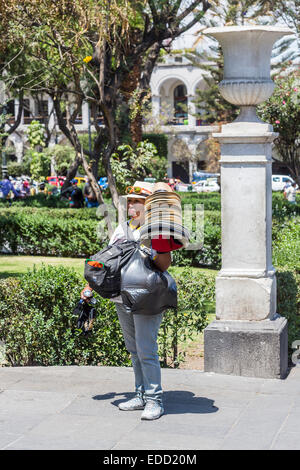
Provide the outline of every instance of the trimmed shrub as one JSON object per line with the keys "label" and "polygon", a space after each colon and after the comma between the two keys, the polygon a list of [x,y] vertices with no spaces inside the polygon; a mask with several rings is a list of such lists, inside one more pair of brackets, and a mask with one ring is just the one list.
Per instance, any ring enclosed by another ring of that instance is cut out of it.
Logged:
{"label": "trimmed shrub", "polygon": [[292,270],[288,267],[279,267],[276,272],[277,284],[277,312],[288,319],[288,341],[291,355],[292,351],[291,346],[294,340],[300,340],[300,273],[295,270]]}
{"label": "trimmed shrub", "polygon": [[[95,293],[95,297],[98,301],[97,308],[97,315],[91,335],[86,337],[76,327],[77,318],[71,314],[80,297],[80,292],[86,282],[72,269],[63,267],[43,266],[39,270],[35,268],[19,279],[10,278],[0,281],[0,339],[5,345],[6,365],[19,366],[42,365],[92,365],[125,366],[130,364],[129,355],[125,347],[113,301],[103,299]],[[188,269],[178,272],[178,268],[172,267],[170,272],[176,280],[178,288],[178,312],[166,311],[160,330],[158,342],[162,366],[177,366],[184,359],[178,351],[180,344],[203,330],[208,323],[208,315],[215,309],[215,275]],[[290,351],[292,342],[300,338],[300,273],[285,267],[277,269],[277,312],[288,319],[288,336]]]}
{"label": "trimmed shrub", "polygon": [[177,192],[181,199],[182,207],[186,204],[192,204],[194,208],[198,204],[203,204],[204,208],[204,211],[221,211],[221,198],[220,193],[207,193],[185,192]]}
{"label": "trimmed shrub", "polygon": [[192,339],[195,333],[201,333],[208,324],[208,314],[214,310],[215,300],[215,274],[209,274],[188,269],[181,271],[179,275],[174,268],[170,268],[169,271],[176,280],[178,292],[178,308],[176,312],[172,311],[168,311],[164,317],[159,333],[158,341],[160,354],[163,366],[170,365],[176,367],[185,359],[178,351],[178,347],[180,343],[184,342],[188,339]]}
{"label": "trimmed shrub", "polygon": [[38,270],[34,269],[17,280],[10,278],[0,281],[0,322],[1,340],[5,341],[6,351],[6,357],[9,365],[17,366],[34,365],[69,365],[73,364],[84,365],[129,365],[129,359],[124,345],[114,304],[95,295],[98,301],[97,310],[98,314],[93,329],[93,334],[88,337],[84,336],[76,327],[77,318],[72,315],[73,310],[80,298],[80,292],[85,284],[84,280],[70,268],[45,266]]}
{"label": "trimmed shrub", "polygon": [[[13,201],[11,208],[31,207],[42,208],[69,208],[69,201],[66,199],[62,199],[56,195],[47,195],[41,192],[33,196],[27,197],[23,199],[18,199]],[[0,199],[0,206],[1,210],[9,205],[7,200],[3,199]]]}
{"label": "trimmed shrub", "polygon": [[[10,247],[14,254],[56,256],[86,257],[100,250],[109,240],[103,219],[99,220],[96,214],[97,209],[64,209],[24,207],[18,207],[14,205],[10,208],[0,207],[0,247]],[[201,267],[206,266],[217,269],[221,268],[221,215],[219,210],[208,210],[204,204],[204,244],[201,250],[178,250],[173,253],[173,263],[178,266],[190,266]],[[273,217],[273,228],[272,232],[273,246],[273,262],[275,266],[288,266],[299,269],[300,257],[300,229],[299,216],[291,214],[287,216],[284,208]],[[193,204],[199,202],[194,196],[198,195],[190,194],[183,200]],[[104,236],[97,235],[100,227],[104,231]],[[209,200],[209,195],[205,194],[202,201]],[[294,210],[298,207],[294,205]]]}
{"label": "trimmed shrub", "polygon": [[286,219],[281,223],[273,224],[273,264],[276,266],[283,266],[288,267],[291,269],[295,269],[300,273],[300,217],[295,217],[292,219]]}
{"label": "trimmed shrub", "polygon": [[100,250],[104,241],[97,238],[97,229],[99,221],[96,216],[96,210],[91,209],[91,214],[88,210],[82,209],[50,210],[30,209],[20,209],[13,208],[0,210],[0,246],[5,246],[10,248],[14,254],[32,255],[53,256],[86,257]]}
{"label": "trimmed shrub", "polygon": [[[77,318],[72,313],[80,297],[80,292],[86,283],[73,269],[62,267],[42,266],[39,270],[35,268],[17,280],[12,278],[0,281],[0,340],[4,342],[7,365],[19,366],[42,365],[99,365],[122,366],[130,364],[129,355],[125,347],[114,303],[99,296],[95,293],[95,297],[98,301],[97,308],[98,314],[94,323],[92,334],[85,337],[76,327]],[[209,306],[214,300],[214,276],[197,274],[186,271],[176,278],[178,285],[179,305],[177,316],[171,311],[167,312],[164,318],[159,339],[159,348],[163,364],[167,365],[167,358],[172,357],[174,366],[178,364],[181,359],[177,353],[179,343],[194,332],[200,332],[206,325]]]}

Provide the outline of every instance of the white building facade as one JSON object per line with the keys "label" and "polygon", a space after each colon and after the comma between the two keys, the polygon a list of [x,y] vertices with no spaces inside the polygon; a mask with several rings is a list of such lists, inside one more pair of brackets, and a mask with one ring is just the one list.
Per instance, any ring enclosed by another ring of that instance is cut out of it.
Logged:
{"label": "white building facade", "polygon": [[181,55],[169,55],[164,57],[164,61],[157,64],[153,71],[150,86],[151,86],[153,119],[158,121],[162,121],[161,132],[168,136],[168,163],[169,161],[168,173],[169,177],[178,177],[186,182],[192,180],[192,173],[199,168],[204,170],[207,156],[202,152],[198,152],[202,143],[210,137],[212,132],[218,131],[218,127],[205,124],[202,120],[196,117],[197,110],[194,102],[197,89],[203,90],[206,85],[202,70],[198,67],[193,66],[186,58]]}

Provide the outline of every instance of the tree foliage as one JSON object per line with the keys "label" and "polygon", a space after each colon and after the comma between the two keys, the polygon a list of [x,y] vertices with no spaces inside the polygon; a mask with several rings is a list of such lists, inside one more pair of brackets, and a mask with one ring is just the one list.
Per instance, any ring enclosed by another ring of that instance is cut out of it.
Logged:
{"label": "tree foliage", "polygon": [[32,178],[38,180],[42,180],[49,175],[50,166],[50,162],[51,158],[47,153],[43,152],[45,145],[45,130],[43,125],[39,121],[33,120],[28,127],[27,132],[27,136],[30,146],[29,150],[28,155],[30,159],[30,171]]}
{"label": "tree foliage", "polygon": [[274,51],[274,56],[281,56],[277,64],[280,66],[284,62],[291,60],[293,61],[299,59],[300,53],[300,0],[261,0],[257,2],[259,9],[258,11],[260,15],[265,15],[268,19],[268,23],[275,24],[284,24],[295,32],[294,36],[289,36],[291,37],[281,39],[276,45],[276,49]]}
{"label": "tree foliage", "polygon": [[268,100],[258,107],[258,114],[263,120],[272,124],[275,132],[280,133],[274,142],[275,147],[281,159],[287,166],[293,177],[300,183],[300,75],[299,71],[287,75],[283,69],[282,73],[274,77],[276,87],[274,92]]}
{"label": "tree foliage", "polygon": [[167,159],[159,157],[157,150],[154,144],[146,141],[142,141],[134,148],[127,144],[118,147],[118,151],[112,155],[112,167],[117,183],[119,191],[124,194],[126,187],[133,184],[137,180],[142,181],[150,171],[153,177],[159,179],[163,178],[166,171]]}
{"label": "tree foliage", "polygon": [[[52,97],[59,126],[76,150],[76,158],[68,173],[67,181],[74,176],[77,168],[84,157],[74,123],[83,101],[88,101],[90,105],[92,123],[96,131],[91,159],[98,162],[101,157],[105,168],[114,205],[118,206],[118,195],[111,167],[111,156],[122,143],[124,136],[130,135],[133,146],[142,140],[142,123],[141,106],[148,92],[151,74],[160,50],[164,45],[164,40],[170,42],[198,22],[210,5],[206,0],[191,1],[187,4],[181,0],[139,0],[83,0],[58,2],[54,0],[7,0],[3,13],[1,29],[5,34],[1,40],[2,50],[7,49],[10,43],[11,60],[7,61],[3,52],[2,57],[10,86],[14,85],[14,73],[10,73],[14,62],[19,58],[22,50],[23,61],[24,89],[31,92],[44,92]],[[101,112],[105,126],[99,126],[98,117]],[[85,163],[85,170],[95,180],[90,167]],[[89,151],[85,149],[84,153],[89,156]],[[65,103],[64,110],[61,103]]]}

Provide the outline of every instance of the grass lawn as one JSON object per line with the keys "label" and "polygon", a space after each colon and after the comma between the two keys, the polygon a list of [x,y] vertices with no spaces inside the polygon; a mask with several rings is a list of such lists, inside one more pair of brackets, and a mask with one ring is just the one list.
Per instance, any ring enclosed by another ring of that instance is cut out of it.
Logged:
{"label": "grass lawn", "polygon": [[[34,265],[38,266],[42,264],[61,265],[72,268],[78,273],[83,276],[85,258],[50,257],[36,256],[22,256],[4,255],[0,257],[0,279],[11,277],[18,277],[27,272],[28,269],[32,269]],[[199,269],[204,272],[215,274],[218,272],[214,270],[191,267],[187,267],[190,271],[199,271]],[[170,267],[170,274],[177,275],[185,268],[179,267]]]}
{"label": "grass lawn", "polygon": [[53,265],[61,265],[66,266],[72,268],[81,275],[83,276],[84,268],[84,258],[71,258],[57,257],[23,256],[13,256],[10,255],[6,256],[0,256],[0,279],[11,277],[20,277],[21,275],[26,273],[28,269],[32,269],[34,265],[39,266],[43,263]]}

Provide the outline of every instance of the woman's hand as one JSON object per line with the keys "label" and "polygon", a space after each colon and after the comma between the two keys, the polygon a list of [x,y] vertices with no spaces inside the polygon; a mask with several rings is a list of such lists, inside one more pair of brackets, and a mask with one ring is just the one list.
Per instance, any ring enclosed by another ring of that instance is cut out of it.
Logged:
{"label": "woman's hand", "polygon": [[85,301],[89,301],[90,299],[90,297],[86,297],[83,293],[84,293],[84,291],[88,290],[92,292],[92,288],[89,285],[89,284],[83,288],[81,292],[81,299],[83,299]]}

